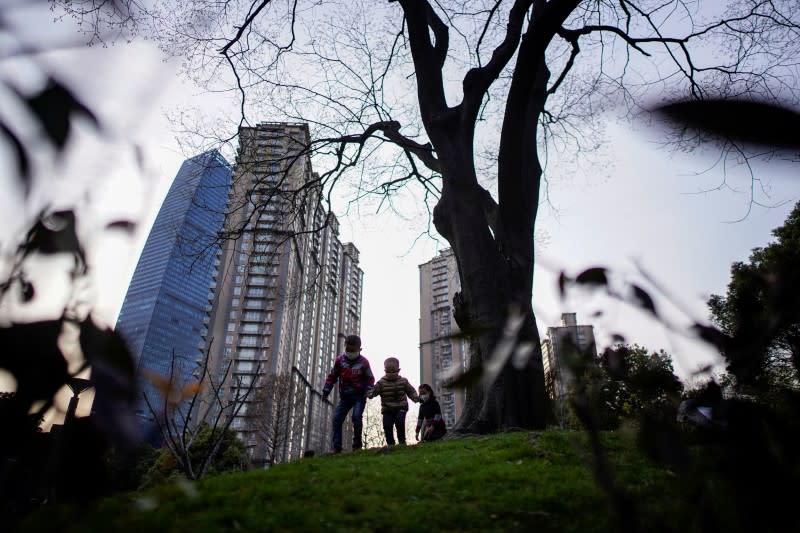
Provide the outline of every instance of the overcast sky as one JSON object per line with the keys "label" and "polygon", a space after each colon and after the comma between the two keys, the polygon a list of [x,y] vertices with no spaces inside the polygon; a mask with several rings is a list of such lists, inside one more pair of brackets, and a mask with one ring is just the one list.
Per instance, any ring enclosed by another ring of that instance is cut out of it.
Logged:
{"label": "overcast sky", "polygon": [[[700,365],[713,360],[713,354],[702,345],[664,327],[628,305],[573,291],[564,303],[557,295],[556,278],[562,269],[573,275],[590,266],[611,266],[620,281],[643,282],[672,323],[679,325],[707,318],[705,298],[725,290],[731,262],[746,259],[753,247],[766,245],[772,229],[781,224],[800,195],[797,166],[775,161],[754,166],[758,182],[754,199],[771,207],[750,206],[752,181],[744,168],[710,168],[716,155],[712,148],[702,152],[672,154],[657,142],[658,132],[641,124],[621,123],[609,117],[606,146],[592,159],[605,164],[587,165],[577,172],[549,168],[548,202],[542,206],[537,226],[539,235],[534,304],[541,332],[558,323],[562,312],[578,312],[578,322],[594,324],[601,349],[615,332],[654,350],[663,348],[673,355],[679,375],[686,378]],[[114,323],[140,252],[164,195],[187,153],[175,139],[163,112],[188,101],[214,107],[220,101],[176,81],[174,65],[164,62],[153,46],[142,44],[74,49],[40,58],[77,87],[82,95],[94,104],[107,125],[104,139],[83,129],[67,158],[37,170],[45,178],[22,209],[20,194],[13,193],[1,198],[5,247],[24,221],[54,198],[59,206],[75,206],[87,213],[84,236],[92,267],[96,317],[108,324]],[[376,216],[368,205],[344,215],[344,204],[332,206],[340,216],[342,241],[353,241],[361,253],[361,266],[365,273],[362,309],[363,351],[380,375],[382,359],[391,355],[401,358],[402,373],[419,385],[419,264],[429,261],[447,243],[420,236],[428,224],[422,217],[402,219],[389,213]],[[103,222],[127,216],[140,222],[134,238],[97,231]],[[667,294],[654,289],[642,279],[642,271],[657,281]],[[6,169],[12,163],[6,147],[0,149],[0,160]],[[131,144],[140,145],[141,165]],[[729,187],[718,187],[725,178]],[[591,316],[602,308],[603,316]]]}
{"label": "overcast sky", "polygon": [[[543,204],[539,217],[534,302],[541,333],[559,323],[561,312],[578,312],[579,322],[593,324],[602,350],[614,332],[654,350],[664,349],[675,357],[677,373],[686,378],[701,365],[714,361],[714,354],[702,344],[668,328],[627,304],[579,291],[569,291],[567,301],[559,299],[556,280],[561,269],[572,276],[591,266],[610,266],[620,282],[637,282],[648,289],[668,322],[677,326],[708,318],[705,301],[710,294],[725,292],[731,262],[746,259],[751,249],[769,243],[771,229],[781,225],[800,195],[796,166],[780,161],[755,164],[754,169],[758,182],[754,199],[770,208],[750,204],[752,181],[745,167],[709,169],[718,153],[713,148],[691,153],[673,153],[657,142],[659,131],[641,124],[618,123],[610,116],[607,131],[609,143],[594,159],[607,162],[597,170],[564,176],[552,172],[548,203]],[[447,242],[420,235],[428,224],[424,218],[403,219],[390,213],[377,215],[367,206],[344,215],[344,205],[333,205],[340,217],[342,241],[353,241],[361,252],[361,266],[365,274],[362,313],[363,351],[380,373],[382,359],[391,355],[401,358],[403,371],[416,385],[419,380],[419,265],[431,259]],[[153,166],[153,182],[145,197],[138,239],[116,257],[115,273],[102,276],[108,289],[100,292],[99,313],[113,323],[147,232],[168,187],[183,159],[180,149],[165,130],[168,126],[157,113],[153,120],[153,139],[147,151]],[[642,273],[657,281],[658,288],[647,282]],[[718,188],[724,177],[729,187]],[[602,309],[603,317],[591,316]]]}

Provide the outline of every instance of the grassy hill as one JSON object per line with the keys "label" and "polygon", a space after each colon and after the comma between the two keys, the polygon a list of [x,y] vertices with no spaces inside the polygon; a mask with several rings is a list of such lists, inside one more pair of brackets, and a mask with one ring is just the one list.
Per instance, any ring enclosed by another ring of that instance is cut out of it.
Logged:
{"label": "grassy hill", "polygon": [[[547,431],[538,433],[522,432],[482,437],[464,438],[413,446],[304,459],[263,471],[218,476],[197,482],[163,486],[148,492],[125,494],[94,503],[89,508],[67,507],[45,509],[25,521],[21,531],[114,531],[143,533],[153,531],[192,533],[238,531],[567,531],[581,532],[614,530],[607,498],[594,481],[586,462],[591,460],[582,434],[563,431]],[[648,530],[687,530],[678,512],[681,502],[673,473],[649,464],[622,433],[604,435],[616,482],[625,487],[636,503],[636,525]]]}

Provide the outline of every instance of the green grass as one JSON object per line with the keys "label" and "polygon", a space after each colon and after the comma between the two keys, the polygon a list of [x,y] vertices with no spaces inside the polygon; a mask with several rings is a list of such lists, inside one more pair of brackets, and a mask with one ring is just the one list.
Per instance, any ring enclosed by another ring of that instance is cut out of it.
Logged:
{"label": "green grass", "polygon": [[[119,495],[82,508],[69,506],[41,510],[23,523],[21,531],[112,531],[144,533],[154,531],[188,533],[250,531],[531,531],[588,532],[613,530],[607,498],[593,480],[585,462],[588,455],[582,435],[563,431],[547,431],[539,433],[522,432],[459,439],[392,449],[388,453],[369,450],[348,454],[304,459],[268,470],[218,476],[197,482],[162,486],[148,492]],[[636,500],[640,524],[652,532],[680,526],[671,514],[677,504],[675,478],[670,472],[649,464],[622,433],[604,435],[616,478]]]}

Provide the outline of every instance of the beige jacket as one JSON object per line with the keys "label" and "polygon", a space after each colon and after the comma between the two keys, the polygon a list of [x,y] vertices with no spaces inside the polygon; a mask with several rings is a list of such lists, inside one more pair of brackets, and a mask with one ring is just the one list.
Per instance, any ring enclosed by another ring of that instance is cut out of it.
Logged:
{"label": "beige jacket", "polygon": [[380,395],[381,401],[381,409],[382,413],[399,411],[402,410],[408,411],[408,406],[407,397],[416,402],[420,400],[415,389],[406,378],[402,377],[396,372],[389,372],[378,381],[370,394],[370,398]]}

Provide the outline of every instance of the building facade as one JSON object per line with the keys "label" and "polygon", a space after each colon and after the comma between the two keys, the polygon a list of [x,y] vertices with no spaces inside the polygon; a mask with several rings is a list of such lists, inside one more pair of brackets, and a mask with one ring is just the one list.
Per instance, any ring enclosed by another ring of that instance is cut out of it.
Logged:
{"label": "building facade", "polygon": [[561,325],[547,328],[546,338],[542,342],[542,352],[546,391],[548,395],[554,402],[556,416],[562,423],[564,419],[565,398],[569,391],[572,383],[573,377],[569,371],[568,358],[573,357],[581,357],[590,356],[596,359],[597,353],[594,335],[593,326],[589,325],[578,325],[576,313],[564,313],[561,317]]}
{"label": "building facade", "polygon": [[466,369],[468,361],[468,345],[465,339],[451,336],[460,332],[453,316],[452,300],[461,287],[456,259],[451,249],[445,249],[430,261],[419,266],[420,278],[420,369],[421,383],[428,383],[432,388],[440,403],[445,421],[448,427],[453,427],[461,414],[466,398],[466,391],[462,389],[450,389],[443,386],[443,381],[453,372]]}
{"label": "building facade", "polygon": [[[217,232],[222,228],[232,169],[226,160],[215,150],[185,160],[167,194],[144,246],[118,317],[116,328],[125,339],[137,362],[137,374],[141,376],[147,371],[164,376],[172,376],[181,383],[189,380],[196,365],[197,349],[205,329],[205,318],[209,287],[215,270]],[[162,400],[148,379],[142,379],[143,392],[155,406]],[[137,408],[139,416],[149,420],[151,412],[143,400]]]}
{"label": "building facade", "polygon": [[358,266],[358,251],[354,245],[339,242],[338,220],[323,209],[319,187],[305,148],[310,144],[308,124],[263,123],[253,127],[240,127],[238,153],[224,230],[231,236],[221,250],[209,308],[206,346],[217,381],[224,386],[226,417],[233,417],[231,426],[247,444],[253,463],[267,465],[299,457],[308,449],[323,451],[329,447],[333,402],[322,402],[321,389],[346,334],[359,334],[363,273]]}

